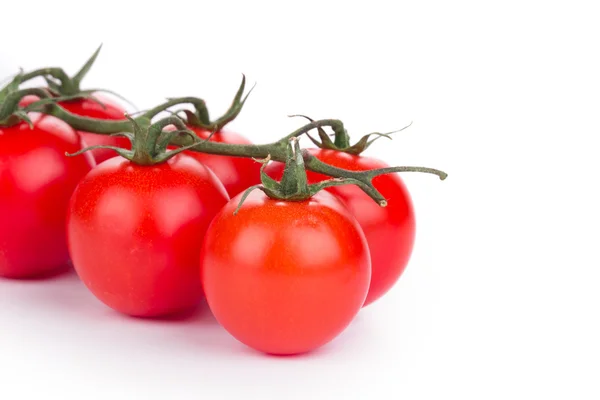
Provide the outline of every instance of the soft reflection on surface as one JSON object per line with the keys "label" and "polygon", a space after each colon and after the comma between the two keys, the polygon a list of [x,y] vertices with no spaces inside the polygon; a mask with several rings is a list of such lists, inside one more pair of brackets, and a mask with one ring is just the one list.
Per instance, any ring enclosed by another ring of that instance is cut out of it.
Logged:
{"label": "soft reflection on surface", "polygon": [[28,152],[15,159],[13,165],[13,174],[19,177],[17,183],[23,191],[32,193],[41,189],[46,185],[50,184],[57,179],[63,176],[65,167],[60,155],[54,150],[45,148],[38,148]]}
{"label": "soft reflection on surface", "polygon": [[294,258],[295,263],[301,265],[305,268],[317,267],[321,270],[328,265],[332,265],[339,262],[340,254],[340,249],[336,242],[334,237],[326,226],[312,226],[308,227],[298,226],[294,230],[285,232],[286,237],[283,242],[288,246],[289,252]]}
{"label": "soft reflection on surface", "polygon": [[163,231],[166,236],[173,235],[190,220],[190,215],[200,215],[201,211],[201,205],[194,192],[190,188],[181,187],[179,188],[169,188],[163,191],[159,191],[153,194],[154,200],[154,207],[156,214],[162,216],[155,219],[159,229],[162,233]]}
{"label": "soft reflection on surface", "polygon": [[[96,218],[99,219],[104,226],[120,226],[126,232],[134,230],[138,223],[137,222],[140,217],[140,207],[138,207],[136,197],[131,193],[125,190],[115,187],[106,190],[101,197],[96,208]],[[129,210],[125,219],[123,216],[123,210]]]}
{"label": "soft reflection on surface", "polygon": [[268,251],[270,250],[275,239],[274,234],[267,226],[262,227],[254,226],[249,227],[244,227],[236,236],[236,240],[231,244],[232,248],[232,253],[235,260],[240,263],[256,264],[260,264],[265,257]]}
{"label": "soft reflection on surface", "polygon": [[257,227],[259,226],[243,227],[236,237],[235,241],[231,244],[235,261],[241,264],[256,265],[263,265],[263,261],[269,252],[276,251],[281,254],[278,260],[281,263],[291,263],[291,265],[301,265],[305,268],[317,267],[321,270],[324,266],[336,264],[340,257],[340,250],[332,234],[328,232],[327,226],[297,226],[293,229],[282,232],[274,232],[267,226]]}

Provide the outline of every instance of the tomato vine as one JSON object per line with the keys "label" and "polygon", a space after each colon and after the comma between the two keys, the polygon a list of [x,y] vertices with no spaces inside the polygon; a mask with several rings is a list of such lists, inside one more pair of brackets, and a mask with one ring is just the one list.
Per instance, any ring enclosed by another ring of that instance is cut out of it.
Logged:
{"label": "tomato vine", "polygon": [[[91,96],[95,90],[80,91],[79,85],[98,55],[100,47],[72,79],[60,68],[44,68],[25,74],[21,73],[0,92],[0,125],[10,125],[22,120],[28,121],[27,112],[39,112],[59,118],[77,130],[106,135],[120,135],[129,138],[133,142],[132,151],[109,146],[93,146],[87,149],[110,148],[122,156],[142,165],[161,163],[183,150],[188,150],[210,154],[252,158],[286,162],[289,158],[289,141],[304,135],[324,148],[333,148],[353,154],[359,154],[378,138],[390,135],[376,132],[363,136],[355,145],[351,146],[349,137],[342,121],[335,119],[312,120],[300,128],[278,140],[267,144],[235,144],[221,143],[199,138],[188,126],[194,126],[216,132],[237,116],[251,91],[244,95],[246,81],[244,77],[230,108],[223,116],[214,121],[210,120],[205,101],[196,97],[173,98],[135,117],[120,121],[112,121],[78,116],[61,107],[58,102],[84,96]],[[387,201],[373,185],[371,180],[380,175],[401,172],[417,172],[437,175],[442,181],[447,177],[446,173],[437,169],[412,166],[402,166],[363,171],[350,171],[329,165],[317,159],[306,149],[298,149],[307,170],[326,175],[336,180],[334,184],[341,182],[355,184],[380,205],[386,207]],[[177,113],[152,123],[153,119],[162,112],[169,111],[172,107],[184,104],[193,107],[194,111],[184,110],[185,116],[181,118]],[[41,76],[45,78],[50,87],[17,90],[20,83]],[[23,107],[18,106],[21,99],[29,95],[36,95],[40,100]],[[323,130],[327,126],[336,134],[333,142]],[[308,132],[318,129],[321,142],[317,142]],[[177,131],[164,130],[168,125],[176,125]],[[180,147],[175,150],[167,150],[168,145]]]}

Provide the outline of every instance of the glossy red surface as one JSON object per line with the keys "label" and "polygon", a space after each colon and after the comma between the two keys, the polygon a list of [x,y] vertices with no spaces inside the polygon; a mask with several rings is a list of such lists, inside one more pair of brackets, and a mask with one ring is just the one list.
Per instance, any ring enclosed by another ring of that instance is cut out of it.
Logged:
{"label": "glossy red surface", "polygon": [[65,123],[53,117],[30,114],[34,126],[32,130],[25,122],[11,127],[0,127],[0,276],[16,278],[25,278],[44,274],[66,267],[69,260],[66,241],[65,220],[69,199],[78,182],[95,164],[90,154],[71,158],[65,156],[65,152],[75,152],[81,149],[82,144],[79,135]]}
{"label": "glossy red surface", "polygon": [[362,306],[368,289],[370,277],[370,262],[365,238],[356,221],[340,201],[325,191],[304,202],[284,202],[271,199],[256,189],[246,200],[239,213],[234,216],[233,212],[239,203],[240,196],[231,200],[214,219],[207,233],[201,257],[201,274],[208,303],[217,320],[237,339],[255,349],[271,354],[292,354],[310,351],[332,340],[349,324]]}
{"label": "glossy red surface", "polygon": [[214,216],[229,199],[224,188],[212,172],[192,158],[185,155],[178,155],[167,162],[153,166],[138,166],[120,157],[113,158],[101,164],[85,177],[74,192],[68,214],[68,240],[70,253],[77,273],[93,294],[110,307],[125,314],[148,317],[167,315],[194,306],[202,296],[198,263],[199,253],[207,227]]}

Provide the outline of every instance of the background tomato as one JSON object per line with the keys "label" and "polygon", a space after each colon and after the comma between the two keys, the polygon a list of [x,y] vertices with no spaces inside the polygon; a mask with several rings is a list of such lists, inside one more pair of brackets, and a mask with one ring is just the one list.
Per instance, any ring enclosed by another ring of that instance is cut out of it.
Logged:
{"label": "background tomato", "polygon": [[70,158],[65,156],[65,152],[76,152],[82,148],[81,137],[65,123],[53,117],[30,114],[34,126],[32,130],[25,122],[11,127],[0,127],[0,229],[0,276],[16,278],[31,277],[54,271],[66,266],[69,258],[67,249],[65,229],[65,220],[69,199],[78,182],[95,165],[91,155]]}
{"label": "background tomato", "polygon": [[[374,185],[388,201],[387,207],[381,207],[377,204],[360,189],[353,185],[348,185],[332,187],[326,189],[341,199],[360,223],[367,240],[370,250],[372,269],[371,283],[365,305],[370,304],[385,294],[394,284],[405,269],[412,251],[415,235],[415,219],[413,207],[409,192],[398,174],[388,174],[377,177],[372,181]],[[310,149],[309,151],[320,160],[328,164],[348,170],[361,171],[389,167],[383,162],[373,158],[353,155],[336,150]],[[280,179],[283,173],[284,163],[271,163],[265,170],[272,178]],[[328,179],[327,176],[307,171],[309,183],[313,183]]]}
{"label": "background tomato", "polygon": [[[249,187],[260,183],[260,169],[261,165],[250,158],[233,157],[208,154],[192,151],[185,152],[210,168],[221,181],[225,187],[230,197],[235,196]],[[210,140],[218,143],[239,144],[252,144],[252,142],[237,133],[226,131],[219,131],[212,135]],[[195,132],[198,137],[205,139],[209,137],[211,132],[204,129],[189,126],[189,128]]]}
{"label": "background tomato", "polygon": [[190,157],[180,154],[163,163],[152,166],[139,166],[121,157],[112,158],[94,169],[78,184],[71,201],[68,216],[68,245],[75,269],[82,280],[97,298],[114,309],[129,315],[150,317],[169,314],[194,306],[201,297],[202,291],[198,276],[198,258],[205,232],[212,218],[228,200],[225,189],[210,170]]}
{"label": "background tomato", "polygon": [[[124,115],[125,111],[120,105],[108,98],[99,94],[93,94],[102,104],[88,98],[84,98],[75,100],[60,102],[59,104],[68,111],[79,116],[108,120],[125,120]],[[130,149],[131,145],[127,138],[107,135],[101,135],[83,131],[77,131],[83,138],[86,146],[101,145],[110,145]],[[115,156],[115,152],[108,149],[94,149],[91,152],[97,164]],[[19,103],[22,107],[30,104],[38,99],[36,96],[27,96]]]}
{"label": "background tomato", "polygon": [[241,196],[231,200],[214,219],[206,235],[201,258],[201,275],[208,303],[217,320],[238,340],[260,351],[276,354],[302,353],[316,348],[332,340],[348,325],[362,306],[369,286],[370,268],[368,249],[362,231],[354,218],[338,199],[325,191],[304,202],[286,202],[271,199],[258,190],[251,193],[237,215],[233,215]]}

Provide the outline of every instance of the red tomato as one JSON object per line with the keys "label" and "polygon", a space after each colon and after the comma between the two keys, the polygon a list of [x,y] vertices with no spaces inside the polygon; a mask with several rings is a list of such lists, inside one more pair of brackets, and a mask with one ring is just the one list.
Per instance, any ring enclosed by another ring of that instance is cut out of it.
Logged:
{"label": "red tomato", "polygon": [[139,166],[121,157],[112,158],[91,171],[76,188],[70,203],[67,224],[69,249],[76,272],[96,297],[113,309],[132,316],[155,317],[182,311],[195,305],[203,294],[198,277],[198,260],[203,238],[211,220],[228,199],[225,189],[212,172],[192,158],[181,154],[164,163],[151,166]]}
{"label": "red tomato", "polygon": [[[393,286],[405,269],[412,251],[415,235],[415,217],[411,197],[398,173],[378,176],[373,181],[374,185],[388,201],[387,207],[381,207],[356,186],[350,185],[332,187],[327,189],[341,199],[360,223],[367,240],[370,250],[372,269],[372,274],[369,292],[365,302],[365,306],[373,302],[385,294]],[[352,155],[341,151],[317,149],[309,149],[312,154],[325,163],[348,170],[361,171],[389,167],[383,162],[373,158]],[[274,178],[280,179],[283,173],[284,163],[271,163],[266,169],[267,173]],[[332,178],[323,175],[307,171],[309,183],[313,183]]]}
{"label": "red tomato", "polygon": [[[124,116],[125,110],[119,105],[108,98],[95,94],[94,96],[103,103],[104,107],[97,102],[90,99],[80,99],[69,101],[61,102],[58,104],[73,114],[86,117],[108,120],[125,120]],[[77,131],[83,138],[86,146],[101,145],[110,145],[130,149],[131,145],[128,139],[124,137],[118,137],[107,135],[101,135],[83,131]],[[115,156],[116,152],[106,149],[94,149],[91,152],[97,164]],[[24,107],[39,99],[35,96],[27,96],[20,102],[20,106]]]}
{"label": "red tomato", "polygon": [[[214,155],[191,151],[185,153],[211,168],[224,185],[231,198],[249,187],[260,183],[260,169],[261,165],[250,158]],[[244,137],[236,133],[225,131],[219,131],[214,134],[210,140],[218,143],[237,144],[251,144],[251,142]],[[201,138],[206,139],[212,133],[200,128],[188,127],[192,130]]]}
{"label": "red tomato", "polygon": [[0,276],[15,278],[26,278],[53,272],[66,266],[69,260],[66,240],[65,221],[69,199],[78,182],[95,165],[91,155],[70,158],[65,156],[65,152],[76,152],[82,148],[81,139],[71,127],[56,118],[33,113],[29,115],[34,125],[32,130],[25,122],[11,127],[0,127]]}
{"label": "red tomato", "polygon": [[236,338],[250,347],[270,354],[292,354],[310,351],[332,340],[350,323],[362,306],[368,289],[370,277],[370,264],[367,244],[358,223],[338,199],[326,192],[319,193],[307,201],[289,202],[274,200],[257,190],[251,193],[237,215],[233,215],[241,195],[231,200],[217,215],[209,227],[201,254],[201,277],[208,303],[217,320]]}

